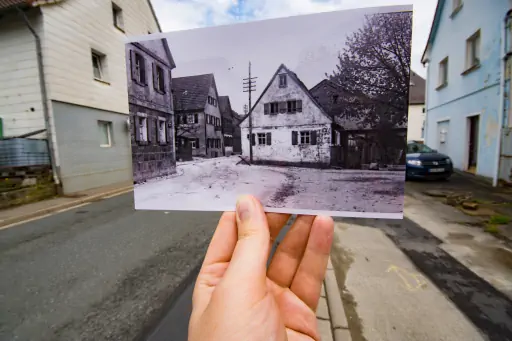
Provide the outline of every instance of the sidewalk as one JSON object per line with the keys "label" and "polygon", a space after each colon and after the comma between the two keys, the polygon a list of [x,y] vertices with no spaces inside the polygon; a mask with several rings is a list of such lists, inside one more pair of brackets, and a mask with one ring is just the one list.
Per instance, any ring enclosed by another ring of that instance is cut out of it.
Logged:
{"label": "sidewalk", "polygon": [[86,191],[74,194],[71,196],[64,196],[24,205],[2,210],[0,210],[0,229],[6,228],[21,222],[42,217],[53,213],[71,208],[75,206],[82,205],[108,197],[117,195],[129,192],[133,190],[133,185],[131,181],[123,182]]}

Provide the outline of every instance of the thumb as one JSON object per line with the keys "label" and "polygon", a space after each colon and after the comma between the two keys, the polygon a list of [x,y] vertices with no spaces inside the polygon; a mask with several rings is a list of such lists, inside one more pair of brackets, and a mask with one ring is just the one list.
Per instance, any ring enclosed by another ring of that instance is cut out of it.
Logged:
{"label": "thumb", "polygon": [[253,281],[254,285],[261,281],[265,286],[266,276],[266,266],[268,254],[270,236],[269,229],[265,213],[262,206],[258,200],[252,196],[243,196],[238,199],[236,210],[236,218],[238,235],[238,239],[228,268],[226,274],[226,278],[233,278],[232,276],[239,278],[243,278],[244,281]]}

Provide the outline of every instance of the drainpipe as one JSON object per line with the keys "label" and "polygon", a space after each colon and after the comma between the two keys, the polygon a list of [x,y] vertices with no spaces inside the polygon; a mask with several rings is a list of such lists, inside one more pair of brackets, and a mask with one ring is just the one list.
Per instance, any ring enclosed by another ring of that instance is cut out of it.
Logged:
{"label": "drainpipe", "polygon": [[55,153],[53,146],[53,137],[48,104],[48,97],[47,93],[43,62],[43,57],[40,37],[35,30],[28,19],[24,11],[17,6],[16,9],[22,18],[28,28],[34,37],[36,46],[37,56],[37,60],[39,77],[43,108],[43,112],[47,135],[47,142],[54,181],[58,188],[60,188],[60,181],[57,169],[58,169],[56,164]]}
{"label": "drainpipe", "polygon": [[507,47],[507,42],[508,37],[507,30],[508,23],[512,10],[508,10],[502,23],[503,27],[501,37],[501,52],[502,56],[500,59],[501,76],[500,79],[500,101],[499,105],[498,126],[499,131],[496,150],[495,159],[495,171],[493,177],[493,187],[496,187],[498,184],[500,167],[501,155],[502,129],[506,106],[505,105],[505,82],[507,62],[508,58]]}

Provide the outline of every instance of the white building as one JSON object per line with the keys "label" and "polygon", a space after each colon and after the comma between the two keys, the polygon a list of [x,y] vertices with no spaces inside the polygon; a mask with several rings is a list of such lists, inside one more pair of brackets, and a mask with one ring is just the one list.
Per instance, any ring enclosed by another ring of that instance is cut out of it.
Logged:
{"label": "white building", "polygon": [[424,79],[413,71],[411,71],[410,76],[409,101],[407,140],[424,141],[425,110],[425,89],[426,83]]}
{"label": "white building", "polygon": [[251,139],[253,147],[253,159],[254,163],[293,165],[322,167],[330,165],[331,157],[331,140],[334,127],[332,119],[327,115],[297,76],[283,65],[281,65],[254,105],[252,112],[252,138],[249,140],[249,120],[247,115],[241,124],[242,132],[242,154],[249,157]]}
{"label": "white building", "polygon": [[[0,0],[0,71],[2,78],[0,85],[0,117],[3,121],[4,136],[16,136],[46,128],[52,141],[56,181],[62,185],[65,194],[131,180],[132,174],[129,131],[127,123],[129,113],[124,41],[127,36],[148,34],[161,31],[152,7],[148,0],[99,0],[91,1],[69,0],[34,1],[20,0]],[[42,57],[42,65],[38,60],[38,52]],[[23,19],[18,9],[23,12],[27,20]],[[46,138],[46,133],[37,137]],[[40,39],[40,47],[36,42]]]}

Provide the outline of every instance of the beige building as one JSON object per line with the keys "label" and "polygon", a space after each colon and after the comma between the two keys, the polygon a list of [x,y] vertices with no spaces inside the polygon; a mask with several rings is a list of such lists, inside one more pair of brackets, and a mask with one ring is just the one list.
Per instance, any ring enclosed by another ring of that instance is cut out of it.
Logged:
{"label": "beige building", "polygon": [[91,1],[69,0],[35,1],[25,0],[0,0],[0,72],[3,78],[0,84],[0,117],[3,122],[4,136],[17,136],[42,129],[48,130],[37,137],[51,137],[55,178],[65,193],[69,193],[131,180],[132,176],[129,130],[127,122],[129,115],[124,41],[127,36],[142,35],[161,31],[151,4],[148,0],[99,0]]}
{"label": "beige building", "polygon": [[411,71],[410,78],[409,103],[408,118],[408,123],[407,140],[424,141],[425,109],[425,89],[426,83],[424,79],[413,71]]}

